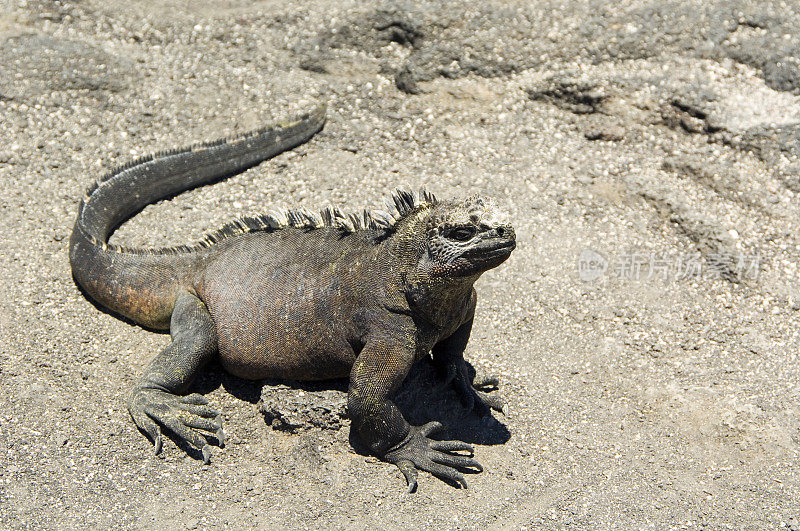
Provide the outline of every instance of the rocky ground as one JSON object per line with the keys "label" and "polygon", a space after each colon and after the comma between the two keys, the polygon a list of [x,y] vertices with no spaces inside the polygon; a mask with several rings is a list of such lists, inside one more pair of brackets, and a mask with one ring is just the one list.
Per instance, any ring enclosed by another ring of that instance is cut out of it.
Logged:
{"label": "rocky ground", "polygon": [[[0,528],[613,528],[800,528],[800,334],[800,7],[796,2],[700,1],[445,2],[221,1],[202,5],[175,0],[161,2],[1,0],[0,7],[0,227],[4,240],[0,272]],[[329,101],[329,124],[310,143],[232,178],[147,208],[112,238],[135,246],[188,243],[235,216],[285,204],[319,208],[331,202],[353,209],[378,203],[395,185],[427,186],[442,198],[479,192],[497,197],[511,212],[520,245],[507,263],[483,276],[469,359],[478,369],[499,374],[508,411],[484,422],[474,418],[420,366],[399,398],[414,421],[444,418],[452,435],[474,442],[486,472],[469,476],[470,489],[461,491],[423,474],[418,494],[408,495],[397,469],[353,450],[342,406],[341,382],[309,388],[290,383],[245,383],[211,366],[194,386],[224,413],[228,442],[206,466],[169,442],[159,458],[129,419],[123,402],[137,375],[169,338],[129,325],[95,309],[72,282],[66,249],[78,201],[89,183],[116,165],[154,151],[242,131],[295,114],[320,98]]]}

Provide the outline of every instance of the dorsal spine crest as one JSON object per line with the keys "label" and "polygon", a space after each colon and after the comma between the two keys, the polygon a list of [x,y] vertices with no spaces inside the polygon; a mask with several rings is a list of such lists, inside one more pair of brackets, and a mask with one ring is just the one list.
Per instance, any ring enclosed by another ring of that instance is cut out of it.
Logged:
{"label": "dorsal spine crest", "polygon": [[418,192],[402,189],[396,189],[386,201],[387,210],[376,211],[365,208],[361,213],[345,213],[337,206],[331,205],[317,212],[303,208],[281,209],[262,214],[238,218],[207,234],[198,243],[161,248],[132,248],[110,244],[94,242],[113,252],[135,254],[180,254],[193,252],[210,247],[228,238],[255,232],[271,232],[291,228],[309,230],[328,228],[335,229],[347,234],[362,230],[369,230],[387,233],[393,231],[396,223],[421,208],[433,206],[438,202],[435,195],[423,188]]}

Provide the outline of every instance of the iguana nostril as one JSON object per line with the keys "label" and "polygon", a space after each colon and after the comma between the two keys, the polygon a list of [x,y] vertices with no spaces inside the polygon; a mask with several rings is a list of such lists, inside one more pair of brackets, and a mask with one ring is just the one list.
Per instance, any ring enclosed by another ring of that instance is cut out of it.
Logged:
{"label": "iguana nostril", "polygon": [[498,227],[496,230],[496,232],[499,237],[503,237],[505,235],[505,231],[503,227]]}

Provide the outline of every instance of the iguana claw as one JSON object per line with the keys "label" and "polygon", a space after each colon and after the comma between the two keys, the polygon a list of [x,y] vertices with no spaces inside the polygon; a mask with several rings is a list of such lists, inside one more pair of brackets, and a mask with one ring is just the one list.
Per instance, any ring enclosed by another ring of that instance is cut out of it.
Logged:
{"label": "iguana claw", "polygon": [[[412,426],[409,434],[403,442],[384,456],[386,460],[395,464],[403,474],[407,481],[409,494],[417,490],[417,470],[423,470],[463,488],[467,488],[465,477],[455,468],[471,468],[480,473],[484,468],[476,461],[470,457],[475,454],[473,447],[467,443],[460,441],[442,441],[430,439],[427,436],[442,429],[442,424],[438,422],[431,422],[419,427]],[[465,451],[469,452],[470,456],[460,455],[451,452]]]}
{"label": "iguana claw", "polygon": [[484,389],[488,391],[497,390],[499,389],[499,377],[495,375],[490,375],[483,373],[477,373],[475,377],[472,382],[472,386],[478,389]]}
{"label": "iguana claw", "polygon": [[136,425],[153,441],[155,454],[159,454],[163,446],[162,428],[168,429],[179,439],[199,449],[205,464],[210,462],[210,447],[206,439],[213,438],[221,446],[225,443],[219,413],[207,404],[207,400],[202,395],[196,394],[178,396],[159,389],[147,388],[135,388],[128,403],[128,409]]}

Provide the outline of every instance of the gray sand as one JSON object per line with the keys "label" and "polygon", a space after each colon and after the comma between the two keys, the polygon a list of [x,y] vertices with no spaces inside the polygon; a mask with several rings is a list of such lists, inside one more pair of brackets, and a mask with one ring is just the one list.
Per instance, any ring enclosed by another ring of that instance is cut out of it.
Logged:
{"label": "gray sand", "polygon": [[[780,1],[566,2],[396,2],[368,8],[361,2],[225,0],[203,7],[191,2],[2,0],[0,4],[0,222],[4,241],[0,272],[0,528],[564,528],[800,528],[800,337],[800,4]],[[170,340],[99,312],[72,283],[66,251],[77,204],[88,184],[116,165],[148,153],[247,130],[297,113],[322,97],[329,102],[329,124],[311,143],[223,182],[147,208],[112,238],[135,246],[189,243],[233,217],[284,205],[361,207],[378,204],[392,187],[426,185],[441,198],[487,193],[510,210],[520,244],[510,260],[478,281],[479,307],[468,358],[478,370],[499,374],[508,412],[485,421],[474,419],[422,369],[402,392],[414,421],[445,418],[453,435],[475,442],[485,472],[469,476],[469,490],[458,490],[423,473],[418,494],[407,495],[398,469],[354,451],[341,410],[341,382],[312,389],[240,381],[210,366],[193,386],[223,412],[228,441],[207,467],[168,441],[159,458],[129,419],[123,400],[148,360]]]}

